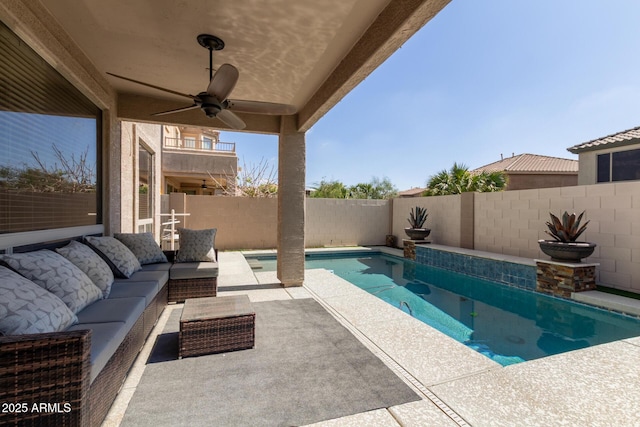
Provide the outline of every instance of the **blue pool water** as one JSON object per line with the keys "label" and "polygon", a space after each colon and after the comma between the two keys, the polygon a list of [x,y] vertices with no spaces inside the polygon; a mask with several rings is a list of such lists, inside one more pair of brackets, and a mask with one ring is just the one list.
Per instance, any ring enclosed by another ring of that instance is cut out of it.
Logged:
{"label": "blue pool water", "polygon": [[[407,313],[505,366],[512,364],[640,335],[640,319],[553,297],[433,267],[426,266],[407,260],[382,254],[342,255],[338,257],[318,256],[307,256],[306,268],[324,268]],[[275,259],[258,258],[264,271],[275,270]]]}

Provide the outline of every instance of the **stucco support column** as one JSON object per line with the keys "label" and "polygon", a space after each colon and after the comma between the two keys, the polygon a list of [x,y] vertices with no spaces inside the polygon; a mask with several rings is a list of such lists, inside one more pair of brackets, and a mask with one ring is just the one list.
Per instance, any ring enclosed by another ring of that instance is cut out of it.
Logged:
{"label": "stucco support column", "polygon": [[305,220],[305,150],[305,133],[297,131],[297,123],[296,116],[283,116],[279,138],[278,161],[278,218],[277,241],[278,258],[277,265],[277,277],[284,286],[302,286],[304,278]]}

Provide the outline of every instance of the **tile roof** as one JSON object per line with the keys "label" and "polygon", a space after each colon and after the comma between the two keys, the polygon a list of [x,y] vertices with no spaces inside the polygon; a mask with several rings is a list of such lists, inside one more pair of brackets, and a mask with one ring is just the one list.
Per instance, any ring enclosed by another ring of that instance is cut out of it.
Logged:
{"label": "tile roof", "polygon": [[582,152],[625,145],[636,143],[640,143],[640,127],[636,127],[631,129],[620,132],[573,146],[567,149],[569,151],[575,154]]}
{"label": "tile roof", "polygon": [[411,189],[405,190],[398,192],[398,196],[401,197],[416,197],[421,195],[426,189],[427,188],[413,188]]}
{"label": "tile roof", "polygon": [[579,164],[577,160],[545,156],[525,153],[526,154],[515,155],[475,169],[471,172],[488,171],[486,172],[502,171],[510,173],[577,173]]}

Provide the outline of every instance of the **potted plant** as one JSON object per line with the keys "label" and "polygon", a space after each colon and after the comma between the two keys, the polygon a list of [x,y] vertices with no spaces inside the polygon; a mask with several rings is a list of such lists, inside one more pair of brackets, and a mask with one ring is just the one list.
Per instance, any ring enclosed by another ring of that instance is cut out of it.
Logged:
{"label": "potted plant", "polygon": [[411,209],[410,216],[408,219],[408,221],[411,227],[404,228],[406,234],[408,235],[411,240],[423,240],[429,235],[431,230],[427,228],[423,228],[425,222],[428,215],[426,209],[418,206]]}
{"label": "potted plant", "polygon": [[539,240],[538,242],[541,250],[555,260],[567,262],[580,262],[581,259],[590,256],[596,247],[595,243],[576,241],[581,234],[587,229],[588,220],[581,227],[580,223],[585,212],[584,210],[577,218],[575,213],[570,215],[565,211],[561,220],[550,212],[551,221],[546,222],[548,229],[544,231],[555,239],[553,240]]}

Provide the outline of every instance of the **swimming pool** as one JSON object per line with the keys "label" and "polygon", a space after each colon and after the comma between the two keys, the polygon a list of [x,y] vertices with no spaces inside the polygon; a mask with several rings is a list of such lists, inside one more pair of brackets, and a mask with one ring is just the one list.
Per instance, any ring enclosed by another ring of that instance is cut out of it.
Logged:
{"label": "swimming pool", "polygon": [[[514,287],[438,268],[418,264],[412,261],[383,254],[355,254],[332,256],[324,255],[307,255],[306,268],[324,268],[442,332],[499,363],[503,366],[640,335],[640,319]],[[257,261],[264,271],[275,270],[276,260],[272,257],[258,257]]]}

